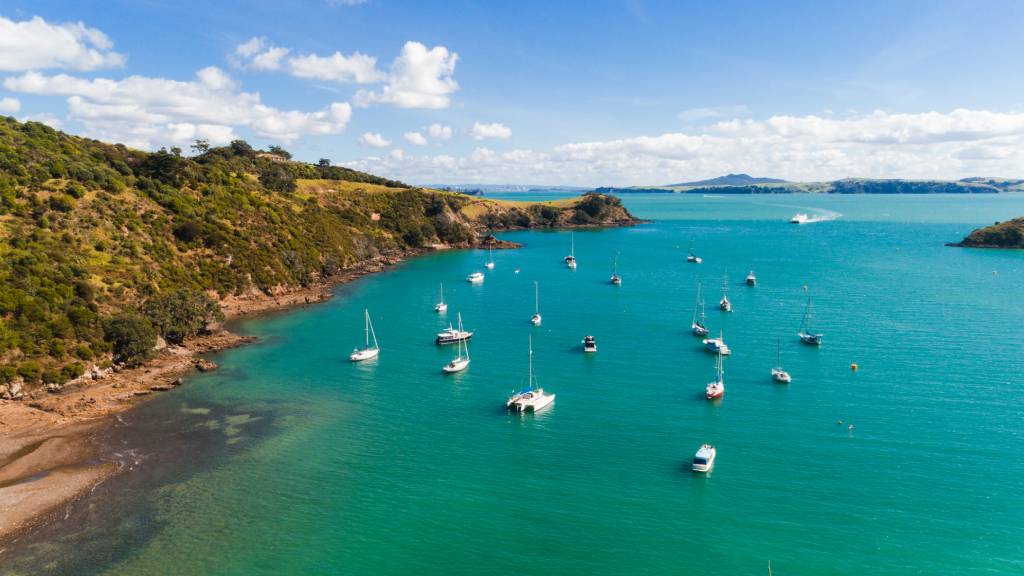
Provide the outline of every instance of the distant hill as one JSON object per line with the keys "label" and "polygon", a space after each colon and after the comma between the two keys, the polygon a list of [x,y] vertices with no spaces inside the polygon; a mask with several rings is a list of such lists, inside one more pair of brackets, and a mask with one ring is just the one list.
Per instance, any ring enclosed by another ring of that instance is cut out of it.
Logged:
{"label": "distant hill", "polygon": [[1004,222],[998,222],[990,226],[975,230],[959,243],[950,245],[964,247],[1019,249],[1024,249],[1024,217]]}
{"label": "distant hill", "polygon": [[647,193],[726,194],[780,194],[803,193],[844,194],[962,194],[1024,192],[1024,180],[976,177],[953,181],[943,180],[869,179],[854,178],[821,182],[767,181],[773,179],[755,179],[759,183],[739,184],[705,184],[701,182],[724,182],[733,176],[750,178],[741,174],[699,182],[669,186],[605,187],[596,188],[598,192],[608,194]]}
{"label": "distant hill", "polygon": [[745,186],[759,184],[785,183],[786,181],[781,179],[762,177],[753,177],[743,172],[738,174],[732,174],[704,180],[668,185],[668,187],[695,187],[718,186]]}

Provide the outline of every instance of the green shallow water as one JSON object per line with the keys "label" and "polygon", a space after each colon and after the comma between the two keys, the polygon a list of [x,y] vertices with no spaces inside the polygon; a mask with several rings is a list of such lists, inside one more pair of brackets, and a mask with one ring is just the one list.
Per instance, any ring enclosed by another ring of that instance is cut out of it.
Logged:
{"label": "green shallow water", "polygon": [[[119,514],[97,514],[75,534],[35,546],[14,562],[15,571],[62,564],[69,574],[763,574],[770,559],[775,574],[1024,574],[1024,252],[972,251],[943,247],[974,227],[1024,213],[1024,197],[683,197],[651,194],[623,199],[638,215],[655,221],[633,228],[575,233],[579,269],[573,274],[559,262],[568,250],[569,233],[522,232],[501,236],[525,246],[516,251],[495,252],[496,268],[475,288],[461,280],[487,259],[470,250],[414,259],[391,271],[340,288],[331,303],[281,315],[252,320],[237,327],[263,342],[219,355],[222,371],[192,378],[190,384],[145,406],[139,417],[164,419],[198,418],[225,447],[201,462],[175,458],[181,477],[149,487],[96,494],[91,507],[103,510],[103,497],[130,503]],[[734,355],[727,361],[725,398],[716,404],[702,399],[703,387],[713,376],[713,359],[688,332],[697,278],[704,278],[711,329],[723,329]],[[470,370],[454,377],[440,374],[454,349],[434,347],[432,334],[448,322],[431,310],[444,280],[451,318],[461,311],[467,328],[476,330]],[[536,416],[514,417],[503,411],[504,397],[525,381],[527,336],[532,335],[540,384],[558,395],[554,408]],[[345,357],[362,338],[362,308],[369,308],[383,349],[379,361],[351,366]],[[796,336],[807,285],[815,298],[817,327],[826,335],[821,349],[800,346]],[[688,458],[705,441],[718,446],[718,462],[712,475],[688,471]],[[773,384],[769,372],[781,337],[783,364],[794,375],[791,386]],[[807,226],[792,226],[784,221],[798,209],[840,218]],[[735,313],[725,316],[714,309],[727,270]],[[542,328],[532,328],[533,280],[541,282]],[[578,343],[586,333],[598,338],[599,354],[585,358]],[[624,279],[621,288],[608,285],[612,254]],[[691,240],[705,264],[688,266],[683,259]],[[196,413],[212,406],[220,415],[208,427]],[[755,268],[758,288],[743,287],[747,269]]]}

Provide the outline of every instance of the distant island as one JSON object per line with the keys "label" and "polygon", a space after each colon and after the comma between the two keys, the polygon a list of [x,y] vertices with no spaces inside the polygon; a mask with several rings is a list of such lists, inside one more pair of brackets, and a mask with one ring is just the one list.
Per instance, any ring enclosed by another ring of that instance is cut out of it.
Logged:
{"label": "distant island", "polygon": [[649,193],[725,194],[782,194],[805,193],[836,194],[961,194],[1024,192],[1024,179],[1015,179],[975,177],[952,181],[942,180],[868,179],[853,178],[821,182],[791,182],[774,178],[753,177],[746,174],[730,174],[717,178],[669,185],[625,187],[599,187],[596,192],[608,194]]}
{"label": "distant island", "polygon": [[959,243],[950,244],[951,246],[981,248],[1024,249],[1024,216],[1004,222],[998,222],[992,225],[982,228],[973,231]]}

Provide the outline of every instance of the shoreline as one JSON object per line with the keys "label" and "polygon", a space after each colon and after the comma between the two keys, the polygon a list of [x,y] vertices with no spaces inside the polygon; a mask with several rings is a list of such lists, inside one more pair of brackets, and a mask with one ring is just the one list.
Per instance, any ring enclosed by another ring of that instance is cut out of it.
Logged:
{"label": "shoreline", "polygon": [[[115,462],[103,461],[95,439],[110,426],[113,418],[143,403],[148,399],[183,384],[182,378],[198,370],[213,369],[203,356],[242,346],[257,341],[255,337],[239,335],[222,328],[216,332],[187,339],[183,345],[168,347],[139,366],[106,374],[97,379],[66,385],[58,394],[36,389],[24,400],[0,400],[0,490],[0,555],[1,559],[24,537],[58,519],[55,513],[83,496],[121,469]],[[336,288],[367,275],[385,271],[410,258],[434,252],[458,249],[517,249],[519,244],[498,239],[488,232],[478,242],[461,245],[434,245],[422,248],[385,253],[357,263],[307,287],[280,287],[269,294],[254,290],[240,296],[230,296],[219,301],[227,324],[241,319],[276,313],[329,301]],[[568,229],[623,227],[645,222],[634,220],[596,225],[569,225]],[[530,228],[510,227],[492,232],[524,231]]]}

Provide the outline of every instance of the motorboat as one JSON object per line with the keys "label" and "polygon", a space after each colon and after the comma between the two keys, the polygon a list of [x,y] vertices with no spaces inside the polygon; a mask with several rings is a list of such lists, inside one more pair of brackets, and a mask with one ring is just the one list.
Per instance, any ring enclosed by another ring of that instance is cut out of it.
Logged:
{"label": "motorboat", "polygon": [[804,213],[797,213],[790,219],[790,223],[797,224],[804,224],[810,221],[808,214]]}
{"label": "motorboat", "polygon": [[715,447],[709,444],[704,444],[699,448],[694,457],[692,463],[692,469],[696,472],[710,472],[713,468],[716,456],[716,451]]}
{"label": "motorboat", "polygon": [[583,351],[585,353],[597,353],[597,347],[595,338],[591,335],[587,335],[582,339]]}
{"label": "motorboat", "polygon": [[457,328],[453,327],[451,323],[447,329],[437,334],[436,339],[436,344],[443,345],[456,344],[463,341],[467,341],[471,339],[473,335],[473,331],[464,331],[461,327]]}
{"label": "motorboat", "polygon": [[755,274],[752,269],[748,274],[746,278],[746,285],[754,288],[757,284],[757,279]]}
{"label": "motorboat", "polygon": [[475,284],[484,283],[484,274],[481,272],[474,272],[467,276],[466,280],[471,283]]}

